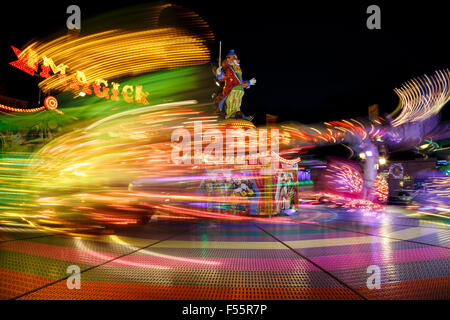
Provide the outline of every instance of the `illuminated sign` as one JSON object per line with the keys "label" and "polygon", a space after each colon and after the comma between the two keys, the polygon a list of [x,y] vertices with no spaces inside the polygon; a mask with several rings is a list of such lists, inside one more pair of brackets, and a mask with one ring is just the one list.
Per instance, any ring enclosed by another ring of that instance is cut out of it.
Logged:
{"label": "illuminated sign", "polygon": [[[75,91],[79,91],[80,95],[82,96],[95,94],[98,98],[110,99],[115,101],[119,101],[121,96],[126,103],[148,104],[147,97],[149,93],[144,91],[142,85],[126,85],[121,88],[119,83],[111,82],[111,88],[107,80],[98,78],[90,84],[87,80],[84,72],[78,71],[70,75],[66,75],[66,70],[69,69],[69,65],[62,64],[56,65],[52,59],[46,56],[40,58],[37,53],[32,50],[24,52],[12,46],[11,46],[18,59],[18,60],[8,63],[11,65],[33,76],[39,72],[40,77],[47,79],[53,76],[57,76],[61,84]],[[42,61],[40,65],[40,73],[39,70],[39,62]]]}

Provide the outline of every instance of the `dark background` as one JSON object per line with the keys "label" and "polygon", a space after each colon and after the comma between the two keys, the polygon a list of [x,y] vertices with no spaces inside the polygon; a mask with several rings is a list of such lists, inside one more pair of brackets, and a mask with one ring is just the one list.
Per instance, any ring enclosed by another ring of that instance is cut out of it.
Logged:
{"label": "dark background", "polygon": [[[333,120],[367,115],[369,105],[376,103],[380,104],[381,114],[391,112],[399,101],[392,90],[411,78],[449,66],[448,34],[449,30],[448,17],[444,1],[411,2],[407,1],[271,1],[200,1],[178,0],[171,3],[179,4],[195,11],[209,23],[218,40],[222,41],[222,55],[235,48],[240,60],[245,79],[256,78],[258,84],[247,91],[243,102],[243,112],[256,115],[256,122],[264,122],[264,114],[269,113],[279,115],[279,121],[295,120],[305,123]],[[45,36],[66,28],[66,7],[72,3],[81,6],[82,28],[84,19],[112,10],[140,3],[153,3],[149,1],[91,1],[65,0],[57,2],[43,1],[33,2],[16,1],[3,4],[0,22],[1,33],[0,50],[0,94],[29,101],[32,106],[36,104],[38,90],[34,79],[7,63],[16,59],[9,45],[13,45],[19,48],[33,38]],[[371,3],[381,6],[381,30],[369,30],[366,26],[367,15],[366,10]],[[213,61],[217,60],[218,43],[213,49]],[[448,119],[447,109],[443,118]]]}

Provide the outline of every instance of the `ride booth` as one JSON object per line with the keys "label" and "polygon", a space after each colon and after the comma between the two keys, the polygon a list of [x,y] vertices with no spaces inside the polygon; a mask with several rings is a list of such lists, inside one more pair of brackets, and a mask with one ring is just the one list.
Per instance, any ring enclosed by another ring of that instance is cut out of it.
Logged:
{"label": "ride booth", "polygon": [[273,157],[277,157],[278,161],[277,167],[273,168],[271,164],[265,165],[261,164],[251,165],[247,163],[243,165],[224,165],[218,168],[205,169],[203,177],[197,191],[198,196],[202,199],[203,207],[206,211],[234,215],[271,216],[282,214],[289,214],[295,212],[298,205],[298,197],[299,193],[298,184],[298,163],[300,159],[290,160],[281,158],[278,154],[272,154]]}

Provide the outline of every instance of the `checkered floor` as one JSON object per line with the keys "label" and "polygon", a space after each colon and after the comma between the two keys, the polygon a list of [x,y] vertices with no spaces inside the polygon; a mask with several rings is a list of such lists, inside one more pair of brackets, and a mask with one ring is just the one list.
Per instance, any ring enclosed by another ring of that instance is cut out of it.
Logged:
{"label": "checkered floor", "polygon": [[[192,223],[168,222],[152,222],[145,226],[123,229],[111,235],[78,237],[51,234],[27,228],[0,227],[0,299],[264,299],[450,299],[450,222],[425,219],[417,213],[393,207],[383,214],[338,212],[329,209],[311,207],[292,217],[290,221],[273,223],[270,219],[256,221],[236,222],[205,221]],[[76,264],[81,270],[81,288],[69,290],[67,286],[67,268]],[[380,271],[380,288],[368,288],[368,278],[373,279],[372,268]]]}

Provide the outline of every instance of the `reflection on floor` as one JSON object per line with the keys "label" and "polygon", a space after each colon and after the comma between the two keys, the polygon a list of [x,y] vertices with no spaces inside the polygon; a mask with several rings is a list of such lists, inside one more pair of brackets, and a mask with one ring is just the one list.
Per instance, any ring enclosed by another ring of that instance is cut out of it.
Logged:
{"label": "reflection on floor", "polygon": [[[447,222],[424,220],[419,214],[392,207],[386,213],[340,212],[329,209],[312,207],[291,218],[290,222],[274,223],[269,219],[255,222],[249,221],[237,223],[215,221],[189,222],[152,222],[148,225],[121,230],[112,235],[81,237],[62,236],[24,228],[0,227],[0,299],[284,299],[450,299],[450,226]],[[76,264],[81,270],[81,288],[69,290],[67,286],[67,268]],[[380,270],[380,289],[374,288],[373,270]]]}

